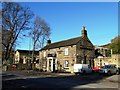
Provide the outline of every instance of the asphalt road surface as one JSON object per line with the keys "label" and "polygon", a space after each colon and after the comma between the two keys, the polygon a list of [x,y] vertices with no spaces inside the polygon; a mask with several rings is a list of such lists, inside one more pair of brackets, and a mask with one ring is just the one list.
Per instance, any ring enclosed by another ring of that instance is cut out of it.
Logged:
{"label": "asphalt road surface", "polygon": [[91,87],[91,90],[96,89],[96,90],[101,89],[108,90],[106,89],[113,90],[118,90],[119,86],[117,82],[111,82],[107,80],[108,76],[100,75],[96,74],[88,75],[79,75],[75,76],[77,75],[63,74],[44,74],[32,75],[15,73],[13,74],[9,74],[7,77],[7,75],[3,77],[2,82],[2,88],[3,90],[8,89],[14,89],[19,88],[23,89],[32,88],[33,90],[36,89],[40,89],[42,90],[43,88],[46,89],[53,89],[51,90],[56,89],[54,90],[59,89],[68,89],[70,90],[75,89],[79,89],[80,87],[80,90],[85,88],[89,90]]}

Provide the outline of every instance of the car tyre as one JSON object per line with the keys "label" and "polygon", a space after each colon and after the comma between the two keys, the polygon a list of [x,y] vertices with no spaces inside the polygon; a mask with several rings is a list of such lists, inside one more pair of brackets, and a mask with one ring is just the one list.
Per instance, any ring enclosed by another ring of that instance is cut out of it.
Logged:
{"label": "car tyre", "polygon": [[102,75],[102,73],[97,73],[100,75]]}
{"label": "car tyre", "polygon": [[116,71],[116,75],[119,75],[119,71]]}
{"label": "car tyre", "polygon": [[78,73],[73,73],[76,75],[78,75]]}
{"label": "car tyre", "polygon": [[110,76],[111,74],[111,72],[109,70],[107,74]]}
{"label": "car tyre", "polygon": [[85,69],[83,72],[84,76],[86,73]]}
{"label": "car tyre", "polygon": [[93,75],[95,72],[93,69],[92,71]]}

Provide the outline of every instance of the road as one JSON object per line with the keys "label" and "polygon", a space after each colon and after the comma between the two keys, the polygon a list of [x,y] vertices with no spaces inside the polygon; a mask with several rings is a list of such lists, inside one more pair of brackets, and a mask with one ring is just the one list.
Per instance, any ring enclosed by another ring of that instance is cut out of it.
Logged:
{"label": "road", "polygon": [[[115,88],[117,89],[115,90],[117,90],[119,85],[118,84],[120,83],[115,82],[111,82],[107,80],[108,76],[100,75],[96,74],[88,75],[78,75],[68,74],[64,74],[48,73],[50,74],[46,73],[41,73],[31,74],[27,73],[29,74],[23,73],[25,74],[21,73],[23,74],[19,73],[17,73],[13,72],[15,73],[10,73],[8,76],[3,77],[3,80],[2,81],[3,85],[2,86],[3,90],[5,89],[12,88],[10,89],[15,88],[35,88],[39,89],[41,88],[48,89],[53,88],[51,89],[64,88],[69,89],[71,90],[77,88],[90,88],[94,89],[92,88],[97,88],[96,90],[99,88],[102,88],[102,90],[108,88],[112,90]],[[11,74],[11,77],[10,75]]]}

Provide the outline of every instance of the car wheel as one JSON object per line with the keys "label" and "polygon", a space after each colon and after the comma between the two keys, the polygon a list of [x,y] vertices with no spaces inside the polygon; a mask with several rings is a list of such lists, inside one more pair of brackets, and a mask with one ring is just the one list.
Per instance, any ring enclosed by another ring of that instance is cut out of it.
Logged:
{"label": "car wheel", "polygon": [[119,71],[116,71],[116,74],[119,75]]}
{"label": "car wheel", "polygon": [[86,71],[84,69],[83,74],[86,74]]}
{"label": "car wheel", "polygon": [[102,73],[97,73],[100,75],[102,75]]}
{"label": "car wheel", "polygon": [[78,73],[75,73],[75,75],[78,75]]}
{"label": "car wheel", "polygon": [[110,76],[111,74],[111,72],[109,70],[107,74]]}
{"label": "car wheel", "polygon": [[92,69],[92,73],[95,73],[94,69],[93,71]]}

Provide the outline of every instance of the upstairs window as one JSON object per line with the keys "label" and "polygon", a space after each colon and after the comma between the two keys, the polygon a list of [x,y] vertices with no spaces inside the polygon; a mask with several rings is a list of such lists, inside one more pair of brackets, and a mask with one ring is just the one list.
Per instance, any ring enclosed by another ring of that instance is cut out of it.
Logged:
{"label": "upstairs window", "polygon": [[68,48],[65,48],[65,55],[68,55]]}
{"label": "upstairs window", "polygon": [[46,57],[46,52],[44,50],[43,57]]}

